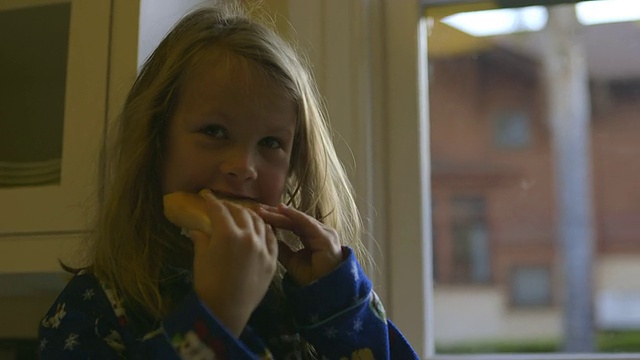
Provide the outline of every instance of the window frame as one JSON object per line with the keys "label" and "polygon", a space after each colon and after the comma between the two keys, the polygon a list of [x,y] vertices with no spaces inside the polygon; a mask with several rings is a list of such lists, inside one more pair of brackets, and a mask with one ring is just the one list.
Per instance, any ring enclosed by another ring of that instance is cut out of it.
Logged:
{"label": "window frame", "polygon": [[[481,0],[432,0],[398,1],[386,0],[385,17],[385,57],[387,61],[385,73],[389,90],[385,99],[388,105],[385,114],[394,120],[389,132],[388,147],[389,195],[388,213],[401,212],[405,217],[410,211],[413,215],[408,219],[388,218],[388,238],[394,242],[403,237],[419,234],[421,241],[412,248],[404,247],[395,250],[387,263],[391,291],[405,291],[401,296],[408,297],[416,296],[422,299],[423,312],[416,308],[418,302],[391,301],[392,316],[397,316],[399,312],[408,313],[414,311],[425,317],[424,326],[411,328],[418,333],[411,334],[410,341],[422,338],[423,342],[416,347],[423,358],[430,360],[618,360],[640,360],[640,353],[560,353],[538,354],[483,354],[455,355],[435,354],[433,308],[432,304],[434,280],[431,273],[431,266],[427,266],[432,256],[431,231],[432,221],[421,221],[432,217],[428,206],[431,202],[430,195],[428,105],[428,60],[426,56],[426,23],[422,16],[411,23],[411,10],[423,13],[426,6],[470,4],[482,2]],[[421,251],[423,263],[419,266],[423,280],[420,284],[417,275],[410,282],[415,288],[396,285],[406,280],[407,272],[402,262],[415,257],[409,251]],[[424,159],[406,158],[407,147],[412,147]],[[403,179],[408,174],[419,177],[422,188]],[[419,203],[398,195],[400,193],[412,193]],[[420,129],[424,136],[411,136],[410,131]],[[407,141],[424,140],[419,144],[406,144]],[[400,323],[400,328],[404,329],[405,323]],[[577,1],[564,1],[571,4]],[[390,296],[393,301],[398,297]]]}
{"label": "window frame", "polygon": [[431,226],[431,186],[428,115],[428,77],[426,53],[426,38],[418,36],[426,30],[424,6],[448,5],[479,2],[479,0],[313,0],[305,1],[269,0],[269,5],[274,9],[284,10],[289,23],[279,22],[280,30],[290,35],[307,54],[321,93],[325,98],[335,140],[338,154],[343,161],[357,194],[357,202],[365,221],[365,229],[375,242],[366,239],[378,269],[370,275],[391,319],[402,331],[422,359],[437,360],[639,360],[640,354],[497,354],[453,355],[435,354],[434,334]]}

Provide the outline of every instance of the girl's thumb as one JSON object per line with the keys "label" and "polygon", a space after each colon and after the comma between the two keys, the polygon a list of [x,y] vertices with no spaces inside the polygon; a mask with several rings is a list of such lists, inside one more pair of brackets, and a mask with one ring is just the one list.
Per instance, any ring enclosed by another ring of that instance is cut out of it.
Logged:
{"label": "girl's thumb", "polygon": [[188,233],[188,237],[190,238],[194,245],[194,253],[197,254],[202,253],[208,245],[209,239],[208,235],[203,232],[196,230],[189,230]]}

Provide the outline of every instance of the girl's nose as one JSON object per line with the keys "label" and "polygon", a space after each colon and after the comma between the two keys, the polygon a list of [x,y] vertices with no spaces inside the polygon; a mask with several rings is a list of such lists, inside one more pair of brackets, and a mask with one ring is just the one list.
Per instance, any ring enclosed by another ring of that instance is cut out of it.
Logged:
{"label": "girl's nose", "polygon": [[235,180],[242,181],[257,179],[257,172],[255,162],[253,156],[250,151],[237,149],[228,154],[227,158],[223,162],[221,168],[222,172]]}

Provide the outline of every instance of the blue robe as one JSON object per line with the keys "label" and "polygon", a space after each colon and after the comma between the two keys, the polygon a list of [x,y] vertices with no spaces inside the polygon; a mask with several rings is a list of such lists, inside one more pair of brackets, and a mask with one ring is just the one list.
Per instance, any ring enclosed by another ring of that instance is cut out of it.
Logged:
{"label": "blue robe", "polygon": [[283,298],[270,289],[254,312],[240,337],[236,338],[222,325],[200,300],[191,287],[189,272],[169,288],[175,293],[179,293],[181,298],[172,312],[163,319],[154,322],[142,319],[124,306],[117,293],[103,284],[89,272],[83,271],[72,278],[41,322],[39,330],[40,354],[42,359],[233,359],[302,359],[306,342],[314,347],[317,359],[418,359],[417,355],[400,332],[386,317],[384,309],[351,249],[344,249],[349,256],[334,272],[307,286],[299,287],[285,274],[282,285]]}

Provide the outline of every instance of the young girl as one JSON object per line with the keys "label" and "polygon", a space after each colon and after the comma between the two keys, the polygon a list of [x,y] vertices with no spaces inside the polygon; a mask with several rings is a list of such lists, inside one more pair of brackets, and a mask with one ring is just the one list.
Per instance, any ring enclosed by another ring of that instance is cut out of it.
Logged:
{"label": "young girl", "polygon": [[[266,359],[414,359],[418,356],[389,320],[359,263],[367,255],[360,242],[360,222],[348,180],[337,158],[313,80],[292,49],[269,28],[250,19],[235,7],[198,9],[180,21],[155,50],[142,69],[128,97],[117,126],[103,188],[104,194],[92,240],[91,266],[77,272],[40,323],[41,358]],[[178,192],[200,194],[206,201],[206,215],[213,230],[209,233],[191,229],[186,233],[163,215],[163,196]],[[260,204],[245,208],[244,203]]]}

